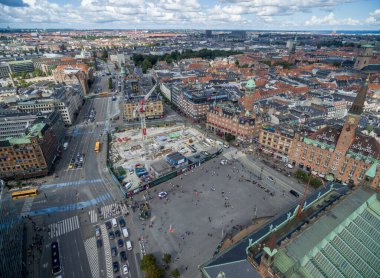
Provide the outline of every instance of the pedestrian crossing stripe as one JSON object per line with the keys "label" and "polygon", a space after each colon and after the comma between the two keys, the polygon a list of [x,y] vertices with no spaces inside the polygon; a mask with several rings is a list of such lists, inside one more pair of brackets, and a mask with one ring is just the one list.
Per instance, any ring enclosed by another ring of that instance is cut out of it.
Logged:
{"label": "pedestrian crossing stripe", "polygon": [[88,261],[89,263],[92,276],[92,278],[99,278],[99,269],[98,252],[96,244],[96,240],[95,237],[92,237],[84,241],[85,248],[87,256]]}
{"label": "pedestrian crossing stripe", "polygon": [[90,222],[92,223],[96,223],[98,221],[97,218],[97,214],[95,210],[91,210],[88,212],[90,217]]}
{"label": "pedestrian crossing stripe", "polygon": [[113,277],[112,261],[112,257],[110,247],[107,230],[104,223],[100,226],[103,242],[104,250],[105,254],[106,264],[107,277]]}
{"label": "pedestrian crossing stripe", "polygon": [[73,217],[65,219],[49,225],[49,237],[52,238],[58,237],[74,230],[79,229],[79,220],[78,216],[73,216]]}

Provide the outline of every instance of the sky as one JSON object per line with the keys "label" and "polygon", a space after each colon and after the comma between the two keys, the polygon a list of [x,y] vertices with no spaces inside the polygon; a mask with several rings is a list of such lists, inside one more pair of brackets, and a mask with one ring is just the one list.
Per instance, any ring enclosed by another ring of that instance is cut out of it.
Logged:
{"label": "sky", "polygon": [[114,29],[204,29],[219,30],[234,29],[251,30],[330,30],[334,31],[343,30],[380,30],[380,0],[0,0],[0,29],[9,26],[13,28],[31,28]]}

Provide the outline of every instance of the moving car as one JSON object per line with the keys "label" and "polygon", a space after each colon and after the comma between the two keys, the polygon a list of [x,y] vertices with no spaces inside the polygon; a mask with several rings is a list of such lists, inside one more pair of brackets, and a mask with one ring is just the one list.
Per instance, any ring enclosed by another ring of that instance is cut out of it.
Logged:
{"label": "moving car", "polygon": [[127,250],[130,250],[128,251],[132,250],[132,245],[130,240],[129,240],[125,242],[127,243],[126,244]]}
{"label": "moving car", "polygon": [[98,248],[102,247],[102,239],[97,239],[97,246]]}
{"label": "moving car", "polygon": [[160,192],[159,191],[158,197],[161,199],[167,197],[168,193],[164,191]]}
{"label": "moving car", "polygon": [[117,256],[117,250],[116,246],[115,246],[111,248],[111,252],[112,256],[113,257]]}
{"label": "moving car", "polygon": [[122,262],[125,262],[127,260],[127,256],[125,251],[121,251],[120,254],[120,258]]}
{"label": "moving car", "polygon": [[119,223],[121,227],[125,227],[126,224],[124,219],[122,218],[120,218],[119,221]]}
{"label": "moving car", "polygon": [[115,273],[119,271],[119,263],[117,262],[113,262],[113,272]]}
{"label": "moving car", "polygon": [[296,197],[299,197],[299,193],[296,191],[292,189],[292,190],[289,191],[289,193]]}
{"label": "moving car", "polygon": [[112,231],[110,231],[109,233],[109,237],[112,241],[115,237],[114,232]]}
{"label": "moving car", "polygon": [[129,237],[129,235],[128,231],[126,227],[122,228],[123,235],[125,238]]}
{"label": "moving car", "polygon": [[273,177],[269,176],[267,178],[268,180],[273,182],[274,181]]}
{"label": "moving car", "polygon": [[115,237],[120,237],[121,235],[121,234],[120,230],[116,230],[115,233]]}
{"label": "moving car", "polygon": [[124,246],[124,241],[121,239],[118,240],[118,245],[120,248]]}
{"label": "moving car", "polygon": [[107,229],[111,229],[112,227],[112,225],[110,221],[109,221],[105,222],[105,224]]}
{"label": "moving car", "polygon": [[100,229],[97,225],[95,228],[95,231],[96,237],[100,237],[101,233]]}

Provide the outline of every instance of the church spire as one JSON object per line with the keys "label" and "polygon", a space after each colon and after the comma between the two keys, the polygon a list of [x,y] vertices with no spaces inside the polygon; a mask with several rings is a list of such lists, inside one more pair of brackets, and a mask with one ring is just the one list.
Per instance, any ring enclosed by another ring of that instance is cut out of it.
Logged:
{"label": "church spire", "polygon": [[368,85],[369,77],[368,77],[365,82],[363,86],[360,89],[350,109],[348,113],[350,114],[357,115],[361,115],[361,114],[363,111],[367,93],[368,89]]}

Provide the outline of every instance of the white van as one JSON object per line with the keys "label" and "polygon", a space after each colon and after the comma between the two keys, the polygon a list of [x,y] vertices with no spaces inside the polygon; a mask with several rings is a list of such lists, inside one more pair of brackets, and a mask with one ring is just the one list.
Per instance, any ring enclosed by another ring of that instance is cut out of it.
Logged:
{"label": "white van", "polygon": [[113,227],[117,227],[118,226],[116,218],[114,218],[113,217],[112,222]]}
{"label": "white van", "polygon": [[132,245],[130,240],[129,240],[125,242],[127,243],[126,244],[127,250],[130,250],[128,251],[132,250]]}
{"label": "white van", "polygon": [[124,237],[127,238],[129,237],[128,231],[126,227],[124,228],[122,228],[122,232]]}

